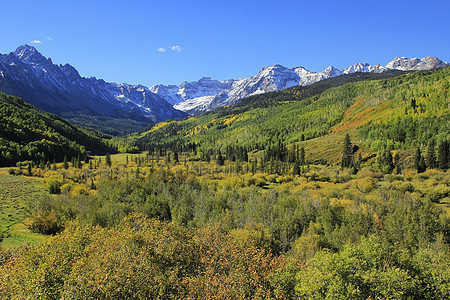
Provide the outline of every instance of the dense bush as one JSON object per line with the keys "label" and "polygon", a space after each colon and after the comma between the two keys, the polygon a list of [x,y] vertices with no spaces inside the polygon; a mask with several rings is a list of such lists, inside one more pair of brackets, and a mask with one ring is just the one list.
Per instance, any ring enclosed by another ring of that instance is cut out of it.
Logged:
{"label": "dense bush", "polygon": [[4,299],[61,299],[170,299],[177,298],[202,299],[217,298],[221,299],[278,298],[285,298],[293,293],[293,283],[282,279],[281,275],[290,271],[283,258],[275,258],[269,253],[249,245],[243,248],[230,236],[223,233],[216,226],[190,230],[180,225],[147,219],[141,215],[134,214],[128,217],[117,226],[110,228],[70,226],[63,234],[57,236],[48,242],[34,247],[27,247],[0,267],[0,297]]}
{"label": "dense bush", "polygon": [[448,259],[448,252],[438,252],[428,249],[424,249],[413,255],[405,250],[388,247],[376,237],[363,238],[359,244],[348,244],[340,253],[332,253],[328,251],[319,251],[314,258],[308,262],[305,268],[301,268],[297,276],[296,290],[300,298],[319,299],[448,299],[450,295],[448,280],[450,276],[450,263]]}

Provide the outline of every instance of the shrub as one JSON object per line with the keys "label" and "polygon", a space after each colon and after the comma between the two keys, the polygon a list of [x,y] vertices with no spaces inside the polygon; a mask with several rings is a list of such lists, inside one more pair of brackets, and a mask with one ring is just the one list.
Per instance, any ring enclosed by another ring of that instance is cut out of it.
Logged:
{"label": "shrub", "polygon": [[348,244],[340,253],[332,253],[328,251],[319,251],[312,260],[308,261],[305,267],[300,269],[297,275],[296,290],[300,299],[447,299],[449,295],[448,285],[449,273],[449,261],[445,258],[446,254],[429,250],[412,257],[408,253],[397,251],[393,248],[387,247],[376,237],[362,238],[360,245]]}
{"label": "shrub", "polygon": [[415,189],[414,188],[413,184],[410,182],[399,182],[395,181],[394,183],[396,188],[403,193],[410,192],[414,192]]}
{"label": "shrub", "polygon": [[365,178],[358,179],[356,182],[357,187],[360,191],[365,192],[369,192],[375,187],[376,181],[374,178],[370,177],[363,177]]}
{"label": "shrub", "polygon": [[[71,226],[62,234],[38,246],[24,248],[4,265],[0,265],[0,298],[5,299],[206,299],[229,299],[256,298],[263,299],[284,298],[293,292],[293,273],[287,281],[282,277],[288,271],[284,259],[274,257],[266,251],[251,246],[243,247],[229,235],[222,233],[216,225],[199,229],[189,229],[178,224],[149,220],[141,215],[134,214],[128,217],[119,225],[113,228]],[[256,233],[256,241],[261,237]]]}
{"label": "shrub", "polygon": [[45,211],[41,213],[34,214],[31,218],[27,218],[23,223],[32,231],[44,234],[55,234],[62,231],[64,227],[63,228],[63,223],[60,215],[53,210],[49,211]]}
{"label": "shrub", "polygon": [[61,189],[62,183],[60,181],[56,180],[51,180],[47,182],[48,190],[50,194],[59,194],[61,193]]}

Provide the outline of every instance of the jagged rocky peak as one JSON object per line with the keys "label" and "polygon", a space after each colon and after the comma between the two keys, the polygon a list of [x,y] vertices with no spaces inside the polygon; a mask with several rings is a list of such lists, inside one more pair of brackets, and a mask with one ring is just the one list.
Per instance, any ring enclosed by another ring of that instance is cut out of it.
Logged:
{"label": "jagged rocky peak", "polygon": [[27,45],[22,45],[17,48],[13,53],[15,56],[24,61],[30,62],[33,63],[44,64],[48,63],[52,64],[52,63],[51,59],[47,59],[41,54],[38,51],[35,47]]}
{"label": "jagged rocky peak", "polygon": [[409,59],[405,57],[395,57],[393,60],[386,65],[386,68],[390,69],[405,70],[409,70],[416,66],[418,64],[419,60],[420,59],[416,58]]}
{"label": "jagged rocky peak", "polygon": [[422,59],[421,58],[420,66],[418,67],[422,67],[426,66],[428,68],[426,69],[431,69],[440,68],[448,66],[448,63],[445,63],[440,60],[437,57],[427,56]]}
{"label": "jagged rocky peak", "polygon": [[287,69],[287,68],[279,64],[275,64],[273,65],[262,69],[278,70],[283,70]]}
{"label": "jagged rocky peak", "polygon": [[184,81],[180,86],[181,90],[183,88],[194,88],[203,87],[210,88],[214,88],[217,86],[222,84],[223,83],[210,77],[202,77],[201,79],[197,81],[191,82]]}
{"label": "jagged rocky peak", "polygon": [[448,65],[437,58],[437,57],[427,56],[421,59],[415,58],[409,59],[405,57],[397,57],[387,64],[386,68],[406,71],[411,70],[428,70],[445,67]]}
{"label": "jagged rocky peak", "polygon": [[336,67],[330,66],[329,67],[325,69],[322,73],[330,77],[333,77],[343,75],[343,72],[341,70],[334,68]]}
{"label": "jagged rocky peak", "polygon": [[74,67],[69,64],[67,64],[63,65],[65,66],[61,65],[59,67],[61,70],[68,78],[71,82],[72,82],[82,78],[81,77],[78,72]]}
{"label": "jagged rocky peak", "polygon": [[372,65],[371,65],[367,63],[357,63],[355,64],[350,66],[343,70],[342,70],[344,74],[347,74],[359,72],[371,72],[380,73],[386,71],[386,68],[378,64]]}
{"label": "jagged rocky peak", "polygon": [[279,64],[274,64],[274,65],[267,67],[263,68],[259,73],[260,74],[274,74],[286,71],[289,69]]}

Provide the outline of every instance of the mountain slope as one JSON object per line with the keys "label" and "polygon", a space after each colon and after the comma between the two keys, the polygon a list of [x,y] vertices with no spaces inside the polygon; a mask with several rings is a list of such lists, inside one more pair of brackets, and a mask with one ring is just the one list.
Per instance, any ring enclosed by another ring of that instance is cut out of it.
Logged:
{"label": "mountain slope", "polygon": [[[328,144],[335,155],[339,155],[340,142],[345,133],[350,132],[353,138],[360,140],[359,144],[371,151],[376,151],[384,148],[397,149],[426,145],[431,137],[435,137],[438,141],[450,139],[450,113],[448,89],[450,82],[450,67],[439,70],[427,72],[414,72],[387,79],[349,83],[331,88],[322,90],[314,85],[307,87],[295,87],[285,90],[254,96],[246,99],[247,105],[224,108],[179,122],[169,122],[158,124],[149,131],[142,135],[138,142],[139,146],[144,148],[185,146],[194,143],[206,149],[210,148],[223,150],[230,145],[238,145],[250,150],[263,150],[270,144],[279,140],[287,144],[300,142],[309,144],[318,139],[325,138],[334,142]],[[337,161],[338,157],[327,155],[320,157],[315,154],[321,146],[316,143],[317,149],[313,151],[314,159],[320,159]],[[351,74],[337,78],[327,79],[332,81],[350,76],[356,77],[364,74]],[[315,84],[326,85],[327,80]],[[247,99],[258,101],[256,105]],[[404,132],[399,134],[403,124]],[[375,74],[380,77],[385,74]],[[327,153],[332,153],[328,148]]]}
{"label": "mountain slope", "polygon": [[166,101],[143,86],[123,84],[110,83],[94,78],[84,78],[80,76],[76,69],[69,65],[54,65],[51,60],[44,57],[33,47],[25,45],[19,47],[16,51],[0,57],[0,91],[26,99],[29,103],[49,112],[55,113],[79,124],[88,125],[111,132],[96,118],[112,120],[112,124],[117,131],[130,127],[129,123],[135,126],[133,132],[150,123],[162,121],[166,119],[179,119],[185,117],[184,113],[176,110]]}
{"label": "mountain slope", "polygon": [[[166,99],[176,99],[174,107],[194,115],[202,112],[209,111],[221,106],[232,105],[249,96],[280,90],[294,86],[306,86],[322,80],[342,75],[360,72],[381,73],[393,70],[407,71],[420,70],[428,70],[445,67],[447,64],[434,57],[427,57],[420,59],[415,58],[411,59],[397,57],[385,66],[377,64],[373,65],[358,63],[341,70],[339,70],[331,66],[319,73],[309,71],[302,67],[292,68],[287,68],[280,65],[275,65],[264,68],[254,77],[225,81],[232,86],[228,88],[223,88],[214,94],[213,88],[207,93],[198,94],[192,93],[184,94],[184,97],[178,97],[182,93],[183,85],[167,87],[160,85],[151,89]],[[192,87],[198,86],[200,82],[189,83]],[[221,88],[216,83],[216,88]]]}
{"label": "mountain slope", "polygon": [[69,160],[73,157],[79,157],[84,158],[88,151],[94,154],[103,154],[107,152],[114,152],[114,149],[106,143],[110,136],[90,130],[72,125],[65,120],[53,114],[45,112],[25,102],[21,98],[0,93],[0,166],[9,166],[14,164],[19,161],[32,160],[36,162],[43,161],[62,161],[65,155]]}

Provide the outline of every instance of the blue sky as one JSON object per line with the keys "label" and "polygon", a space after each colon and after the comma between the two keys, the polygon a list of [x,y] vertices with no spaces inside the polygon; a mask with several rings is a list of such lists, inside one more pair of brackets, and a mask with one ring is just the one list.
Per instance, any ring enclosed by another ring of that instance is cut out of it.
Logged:
{"label": "blue sky", "polygon": [[450,0],[410,1],[397,0],[321,1],[263,1],[210,1],[189,0],[141,1],[134,0],[120,1],[63,1],[30,0],[14,1],[0,0],[0,53],[5,54],[14,51],[20,44],[34,45],[44,56],[52,58],[54,63],[61,64],[69,63],[79,70],[81,75],[87,77],[93,76],[120,83],[141,84],[149,86],[156,84],[179,84],[183,81],[196,81],[205,75],[220,80],[231,78],[254,76],[263,67],[276,64],[292,67],[302,66],[313,71],[321,71],[330,65],[341,69],[357,62],[379,63],[384,65],[396,56],[415,57],[436,56],[445,61],[450,61]]}

